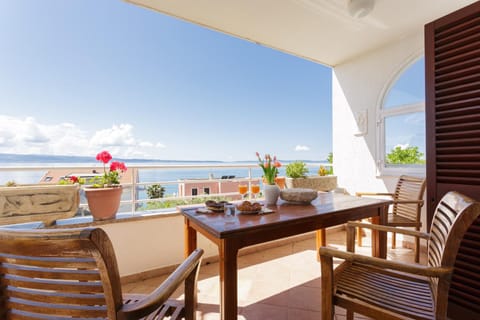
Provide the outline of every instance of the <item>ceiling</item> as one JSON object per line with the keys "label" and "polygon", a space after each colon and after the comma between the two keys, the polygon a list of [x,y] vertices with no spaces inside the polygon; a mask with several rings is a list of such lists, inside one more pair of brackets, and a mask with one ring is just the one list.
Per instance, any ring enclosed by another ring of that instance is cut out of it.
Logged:
{"label": "ceiling", "polygon": [[129,2],[234,36],[301,57],[330,66],[334,66],[389,44],[409,35],[423,31],[423,25],[476,1],[474,0],[376,0],[372,12],[363,18],[353,18],[348,12],[347,7],[349,0],[125,0]]}

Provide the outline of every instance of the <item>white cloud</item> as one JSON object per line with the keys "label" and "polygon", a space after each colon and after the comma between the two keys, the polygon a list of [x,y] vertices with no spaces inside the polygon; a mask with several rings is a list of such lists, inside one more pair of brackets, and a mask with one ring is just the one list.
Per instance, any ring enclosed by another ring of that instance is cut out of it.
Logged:
{"label": "white cloud", "polygon": [[139,146],[144,147],[153,147],[153,143],[146,141],[142,141],[144,142],[141,142],[140,141]]}
{"label": "white cloud", "polygon": [[146,141],[135,137],[134,128],[131,124],[125,124],[115,125],[110,128],[101,129],[92,134],[71,123],[63,123],[52,125],[42,124],[32,117],[18,118],[0,115],[0,153],[63,155],[94,156],[101,150],[109,150],[115,158],[162,158],[162,154],[158,150],[166,147],[162,143]]}
{"label": "white cloud", "polygon": [[394,149],[395,148],[400,147],[401,150],[406,150],[409,146],[409,144],[407,143],[405,144],[399,144],[395,145]]}
{"label": "white cloud", "polygon": [[303,145],[298,145],[295,147],[295,151],[309,151],[310,149],[310,147]]}

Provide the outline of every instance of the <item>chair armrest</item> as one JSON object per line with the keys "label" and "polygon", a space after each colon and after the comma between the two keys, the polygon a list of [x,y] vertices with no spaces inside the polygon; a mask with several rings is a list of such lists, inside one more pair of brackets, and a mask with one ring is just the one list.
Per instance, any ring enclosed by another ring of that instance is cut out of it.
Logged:
{"label": "chair armrest", "polygon": [[320,256],[341,258],[352,263],[358,263],[386,269],[388,269],[424,276],[442,278],[448,276],[453,272],[453,268],[431,267],[418,264],[412,264],[378,258],[366,256],[338,250],[333,248],[321,247],[319,251]]}
{"label": "chair armrest", "polygon": [[350,222],[352,221],[346,223],[346,228],[356,228],[354,227],[367,228],[372,229],[380,231],[390,232],[408,235],[418,237],[427,240],[431,239],[430,238],[430,234],[428,233],[411,230],[400,228],[394,227],[375,224],[371,224],[356,222]]}
{"label": "chair armrest", "polygon": [[135,303],[124,305],[118,312],[119,319],[123,319],[127,320],[134,319],[139,319],[144,317],[152,312],[166,302],[176,289],[182,285],[186,281],[190,279],[196,282],[203,253],[203,249],[197,249],[189,255],[162,284],[151,293]]}
{"label": "chair armrest", "polygon": [[367,192],[356,192],[355,195],[358,196],[388,196],[392,197],[395,195],[392,193],[385,193]]}

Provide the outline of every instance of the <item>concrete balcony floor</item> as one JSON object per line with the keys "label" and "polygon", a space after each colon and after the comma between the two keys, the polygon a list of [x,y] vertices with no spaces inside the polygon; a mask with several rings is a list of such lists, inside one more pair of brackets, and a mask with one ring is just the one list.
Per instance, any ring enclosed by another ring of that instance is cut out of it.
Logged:
{"label": "concrete balcony floor", "polygon": [[[259,320],[300,320],[321,319],[321,299],[320,266],[316,259],[315,238],[298,241],[240,256],[239,261],[238,299],[239,313],[238,319]],[[208,320],[219,320],[219,268],[217,262],[201,266],[198,287],[198,296],[197,319]],[[125,284],[123,288],[124,293],[149,293],[161,283],[165,277],[157,277],[139,282]],[[405,248],[390,249],[390,237],[389,240],[388,258],[408,262],[414,262],[413,250]],[[345,250],[345,231],[336,231],[327,233],[328,246]],[[362,247],[356,248],[356,252],[369,255],[371,250],[368,232]],[[336,319],[346,319],[344,309],[337,308],[336,313]],[[175,293],[175,298],[182,298],[182,291]],[[354,319],[369,319],[360,315],[356,315]],[[402,243],[397,238],[397,244]]]}

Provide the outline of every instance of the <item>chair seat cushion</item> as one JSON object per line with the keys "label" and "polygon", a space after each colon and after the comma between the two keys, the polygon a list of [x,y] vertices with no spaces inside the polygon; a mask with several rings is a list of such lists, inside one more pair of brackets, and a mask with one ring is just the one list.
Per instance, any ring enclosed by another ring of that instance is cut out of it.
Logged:
{"label": "chair seat cushion", "polygon": [[355,264],[346,263],[341,266],[343,271],[338,274],[335,296],[339,306],[346,307],[349,303],[374,305],[374,306],[417,319],[434,319],[434,309],[432,293],[427,279],[393,271]]}
{"label": "chair seat cushion", "polygon": [[[170,320],[180,319],[184,319],[184,302],[171,299],[169,299],[161,306],[155,310],[150,314],[141,320],[151,320],[162,319],[165,317],[170,316]],[[123,302],[125,305],[137,302],[145,297],[147,295],[135,294],[124,294],[123,298]]]}

